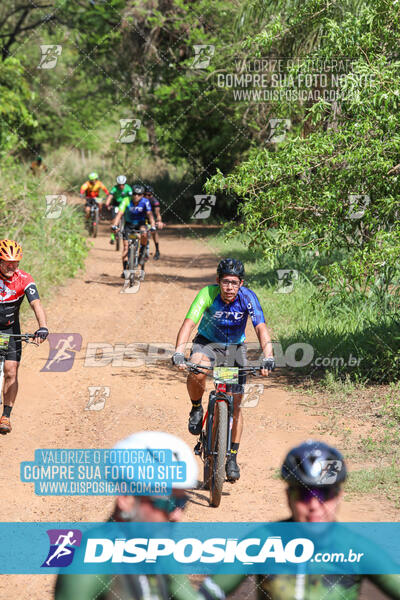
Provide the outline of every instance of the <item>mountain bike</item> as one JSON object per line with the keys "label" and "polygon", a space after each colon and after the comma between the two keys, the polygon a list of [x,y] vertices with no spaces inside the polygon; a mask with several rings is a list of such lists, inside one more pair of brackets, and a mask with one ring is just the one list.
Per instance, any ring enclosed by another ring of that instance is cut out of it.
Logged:
{"label": "mountain bike", "polygon": [[217,508],[221,502],[222,490],[225,479],[225,463],[231,452],[234,400],[231,386],[239,382],[239,374],[256,374],[260,371],[260,367],[210,367],[185,361],[188,370],[194,373],[206,373],[212,371],[215,389],[210,392],[207,409],[203,419],[202,430],[199,440],[194,449],[195,454],[200,456],[203,461],[203,488],[210,491],[210,505]]}
{"label": "mountain bike", "polygon": [[139,252],[141,233],[137,231],[132,231],[128,236],[128,253],[127,257],[129,276],[129,287],[133,287],[135,285],[135,281],[143,281],[144,277],[144,271],[143,266],[139,267]]}
{"label": "mountain bike", "polygon": [[90,211],[88,227],[89,229],[89,234],[93,236],[94,238],[97,237],[99,218],[99,208],[97,200],[94,198],[90,198]]}
{"label": "mountain bike", "polygon": [[12,338],[18,338],[27,343],[38,344],[28,340],[36,338],[34,334],[6,334],[0,332],[0,406],[2,403],[2,394],[4,378],[4,365],[11,336]]}

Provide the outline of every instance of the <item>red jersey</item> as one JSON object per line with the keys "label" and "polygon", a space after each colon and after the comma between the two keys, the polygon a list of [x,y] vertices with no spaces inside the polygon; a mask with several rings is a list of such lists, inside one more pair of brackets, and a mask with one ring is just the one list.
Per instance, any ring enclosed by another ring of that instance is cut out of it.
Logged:
{"label": "red jersey", "polygon": [[0,328],[6,328],[14,324],[19,318],[19,311],[20,307],[25,295],[29,302],[39,298],[37,287],[31,275],[17,268],[11,278],[7,279],[0,273]]}

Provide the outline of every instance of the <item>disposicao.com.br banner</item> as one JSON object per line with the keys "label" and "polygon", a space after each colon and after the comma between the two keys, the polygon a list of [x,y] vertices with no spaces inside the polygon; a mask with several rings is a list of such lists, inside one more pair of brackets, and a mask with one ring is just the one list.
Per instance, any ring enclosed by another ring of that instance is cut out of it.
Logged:
{"label": "disposicao.com.br banner", "polygon": [[400,573],[400,523],[213,523],[211,528],[210,523],[0,523],[0,562],[3,574],[48,574],[56,570],[73,573],[158,573],[199,573],[294,574],[298,573],[371,574]]}

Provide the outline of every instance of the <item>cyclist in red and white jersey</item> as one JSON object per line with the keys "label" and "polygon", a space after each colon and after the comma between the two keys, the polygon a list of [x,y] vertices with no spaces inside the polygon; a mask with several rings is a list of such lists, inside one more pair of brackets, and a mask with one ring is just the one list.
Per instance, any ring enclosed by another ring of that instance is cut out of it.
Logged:
{"label": "cyclist in red and white jersey", "polygon": [[[18,268],[22,255],[22,248],[18,243],[12,240],[4,239],[0,241],[0,333],[13,334],[20,334],[19,312],[22,301],[26,295],[38,323],[38,328],[35,334],[35,342],[42,343],[47,338],[48,332],[45,313],[41,303],[36,285],[31,275]],[[4,365],[4,402],[3,413],[0,419],[0,433],[5,434],[11,432],[10,415],[17,396],[18,386],[18,370],[21,357],[22,347],[21,341],[11,337]]]}

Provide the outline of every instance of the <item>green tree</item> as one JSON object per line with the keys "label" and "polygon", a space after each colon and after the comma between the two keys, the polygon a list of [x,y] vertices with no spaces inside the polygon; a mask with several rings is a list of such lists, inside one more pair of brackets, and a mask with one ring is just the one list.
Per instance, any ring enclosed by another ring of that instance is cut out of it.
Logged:
{"label": "green tree", "polygon": [[[301,46],[304,53],[287,71],[282,87],[284,100],[275,102],[274,109],[277,116],[290,118],[295,125],[281,144],[265,144],[264,148],[253,150],[250,157],[232,173],[225,175],[220,171],[208,184],[209,191],[227,190],[244,198],[240,211],[243,218],[242,229],[268,257],[278,248],[284,251],[297,247],[322,252],[333,257],[340,250],[339,256],[322,270],[332,287],[362,285],[367,286],[378,279],[387,291],[397,271],[397,257],[400,249],[398,211],[399,184],[396,167],[399,162],[399,135],[397,121],[399,106],[399,63],[396,58],[399,27],[398,12],[394,4],[384,0],[343,4],[336,11],[336,3],[309,0],[301,3],[301,10],[292,12],[286,19],[272,19],[252,43],[259,55],[282,48],[282,56],[288,47],[292,47],[301,23],[305,32],[314,31],[325,34],[316,38],[319,51],[307,53],[307,45]],[[344,56],[352,58],[350,71],[341,75],[339,95],[333,101],[317,95],[318,84],[308,90],[311,101],[291,101],[300,75],[307,72],[313,60],[329,62]]]}

